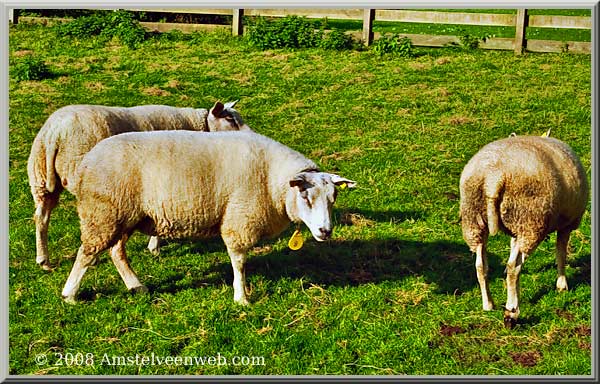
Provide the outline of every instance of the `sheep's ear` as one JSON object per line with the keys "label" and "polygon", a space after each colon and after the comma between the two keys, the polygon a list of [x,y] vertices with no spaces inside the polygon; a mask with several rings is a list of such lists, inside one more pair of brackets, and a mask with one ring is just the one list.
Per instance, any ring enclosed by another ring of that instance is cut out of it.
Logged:
{"label": "sheep's ear", "polygon": [[222,113],[224,109],[224,105],[219,101],[217,101],[211,110],[211,112],[215,117],[219,117],[221,113]]}
{"label": "sheep's ear", "polygon": [[308,187],[308,182],[303,174],[299,174],[289,181],[290,188],[291,187],[296,187],[301,191],[305,191]]}
{"label": "sheep's ear", "polygon": [[234,101],[226,103],[225,103],[224,107],[225,109],[229,108],[233,108],[236,104],[238,101],[239,103],[239,99]]}
{"label": "sheep's ear", "polygon": [[343,188],[353,188],[355,187],[357,183],[356,182],[339,176],[335,174],[330,174],[331,179],[334,184]]}

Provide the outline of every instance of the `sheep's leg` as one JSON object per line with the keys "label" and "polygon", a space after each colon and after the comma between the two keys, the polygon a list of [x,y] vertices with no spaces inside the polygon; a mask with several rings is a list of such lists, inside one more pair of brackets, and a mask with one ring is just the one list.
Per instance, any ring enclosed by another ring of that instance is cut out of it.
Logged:
{"label": "sheep's leg", "polygon": [[75,297],[80,286],[83,276],[90,265],[92,265],[99,251],[85,252],[84,245],[81,245],[78,251],[77,257],[62,292],[62,296],[67,303],[74,304],[76,303]]}
{"label": "sheep's leg", "polygon": [[571,231],[565,230],[557,231],[556,252],[557,268],[558,276],[557,280],[556,285],[558,291],[563,291],[568,290],[567,280],[565,274],[565,265],[567,254],[567,249]]}
{"label": "sheep's leg", "polygon": [[148,292],[147,287],[142,284],[135,273],[130,266],[126,254],[125,245],[129,236],[125,235],[111,248],[110,252],[112,260],[126,286],[130,291],[143,293]]}
{"label": "sheep's leg", "polygon": [[51,212],[58,202],[58,193],[51,194],[47,194],[42,197],[36,199],[36,209],[34,214],[34,218],[36,229],[36,263],[41,266],[45,270],[52,270],[49,260],[48,243],[48,229]]}
{"label": "sheep's leg", "polygon": [[159,236],[151,236],[147,246],[148,250],[154,255],[159,255],[160,253],[160,241],[158,237]]}
{"label": "sheep's leg", "polygon": [[489,270],[487,259],[486,249],[484,244],[479,244],[476,249],[476,266],[477,276],[480,287],[482,297],[483,307],[483,311],[488,311],[492,310],[494,306],[493,301],[491,298],[488,281],[488,268]]}
{"label": "sheep's leg", "polygon": [[507,263],[506,271],[507,293],[507,300],[504,315],[504,323],[507,328],[511,328],[515,325],[520,312],[518,303],[520,290],[519,285],[519,277],[523,262],[524,262],[527,255],[520,251],[517,240],[516,238],[511,238],[511,251],[509,259]]}
{"label": "sheep's leg", "polygon": [[247,299],[245,281],[245,268],[246,252],[242,251],[234,250],[228,247],[228,252],[232,263],[234,280],[233,281],[234,297],[234,301],[242,305],[248,305],[249,303]]}

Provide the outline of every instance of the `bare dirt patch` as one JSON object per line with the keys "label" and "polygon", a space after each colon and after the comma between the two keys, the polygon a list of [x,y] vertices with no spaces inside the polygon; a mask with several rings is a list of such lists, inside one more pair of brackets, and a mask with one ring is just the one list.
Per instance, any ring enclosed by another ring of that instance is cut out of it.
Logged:
{"label": "bare dirt patch", "polygon": [[591,336],[591,328],[588,326],[584,325],[580,325],[576,327],[575,330],[576,335],[581,336]]}
{"label": "bare dirt patch", "polygon": [[528,351],[524,352],[509,352],[509,356],[512,358],[514,362],[522,366],[527,367],[532,367],[536,365],[541,357],[541,354],[537,351]]}
{"label": "bare dirt patch", "polygon": [[444,336],[452,336],[458,334],[464,333],[467,331],[461,327],[444,324],[441,324],[440,329],[440,334]]}

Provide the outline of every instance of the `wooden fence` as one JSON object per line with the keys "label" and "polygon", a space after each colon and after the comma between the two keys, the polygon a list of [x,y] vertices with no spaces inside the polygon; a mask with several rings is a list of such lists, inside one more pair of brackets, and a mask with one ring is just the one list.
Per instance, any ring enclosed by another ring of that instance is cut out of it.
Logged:
{"label": "wooden fence", "polygon": [[[148,30],[166,31],[176,29],[186,32],[222,28],[231,28],[233,35],[242,35],[244,31],[243,16],[283,17],[289,15],[305,16],[309,18],[322,18],[352,20],[363,20],[363,30],[347,32],[362,40],[367,46],[380,37],[380,33],[373,33],[373,20],[415,23],[450,24],[488,26],[502,26],[515,28],[515,38],[489,38],[479,44],[482,49],[513,50],[517,55],[526,50],[534,52],[554,52],[591,53],[591,43],[576,41],[530,40],[525,38],[528,27],[549,28],[592,29],[591,17],[577,16],[559,16],[529,15],[526,9],[518,9],[516,14],[503,14],[429,11],[374,9],[213,9],[132,9],[133,11],[232,16],[232,26],[217,25],[147,22],[141,22]],[[401,34],[411,39],[413,45],[420,46],[440,47],[450,44],[460,44],[459,36],[414,34]],[[15,9],[10,18],[15,24],[18,20],[18,13]]]}

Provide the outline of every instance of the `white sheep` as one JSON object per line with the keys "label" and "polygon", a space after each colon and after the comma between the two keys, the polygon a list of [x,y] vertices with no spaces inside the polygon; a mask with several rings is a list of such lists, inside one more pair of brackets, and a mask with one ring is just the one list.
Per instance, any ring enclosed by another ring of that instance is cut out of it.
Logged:
{"label": "white sheep", "polygon": [[[30,186],[35,205],[36,245],[36,262],[45,269],[50,270],[48,247],[48,228],[51,212],[58,202],[60,194],[64,188],[73,193],[73,180],[78,164],[86,153],[101,140],[110,136],[131,131],[178,130],[211,131],[236,130],[245,130],[250,129],[243,121],[239,114],[233,107],[236,102],[224,104],[218,102],[210,109],[178,108],[161,105],[148,105],[125,108],[94,105],[71,105],[59,109],[49,116],[34,140],[28,162],[28,173]],[[158,252],[158,239],[152,238],[148,247],[154,252]]]}
{"label": "white sheep", "polygon": [[504,313],[504,324],[511,329],[515,324],[519,314],[519,273],[525,260],[550,233],[557,231],[556,255],[558,275],[556,286],[559,291],[568,289],[565,274],[565,263],[570,232],[578,228],[586,207],[589,193],[586,173],[579,159],[568,145],[554,138],[533,136],[514,136],[488,144],[472,157],[463,170],[460,180],[460,209],[463,236],[471,251],[476,253],[476,272],[481,291],[484,310],[492,310],[494,305],[490,293],[487,279],[488,269],[486,246],[488,236],[501,231],[511,236],[511,250],[506,269],[507,277],[507,301]]}
{"label": "white sheep", "polygon": [[247,305],[244,268],[247,251],[261,239],[278,235],[293,222],[306,224],[317,241],[325,241],[332,234],[331,212],[336,196],[335,185],[355,186],[355,182],[333,174],[320,172],[316,164],[299,153],[271,139],[253,132],[218,132],[209,135],[183,131],[127,133],[111,137],[100,142],[84,157],[79,169],[79,179],[75,192],[81,228],[81,246],[62,294],[67,302],[74,302],[83,275],[101,251],[110,248],[111,257],[129,291],[147,291],[129,266],[125,251],[125,243],[135,229],[147,234],[174,238],[189,237],[197,238],[221,236],[229,253],[234,273],[234,302]]}

